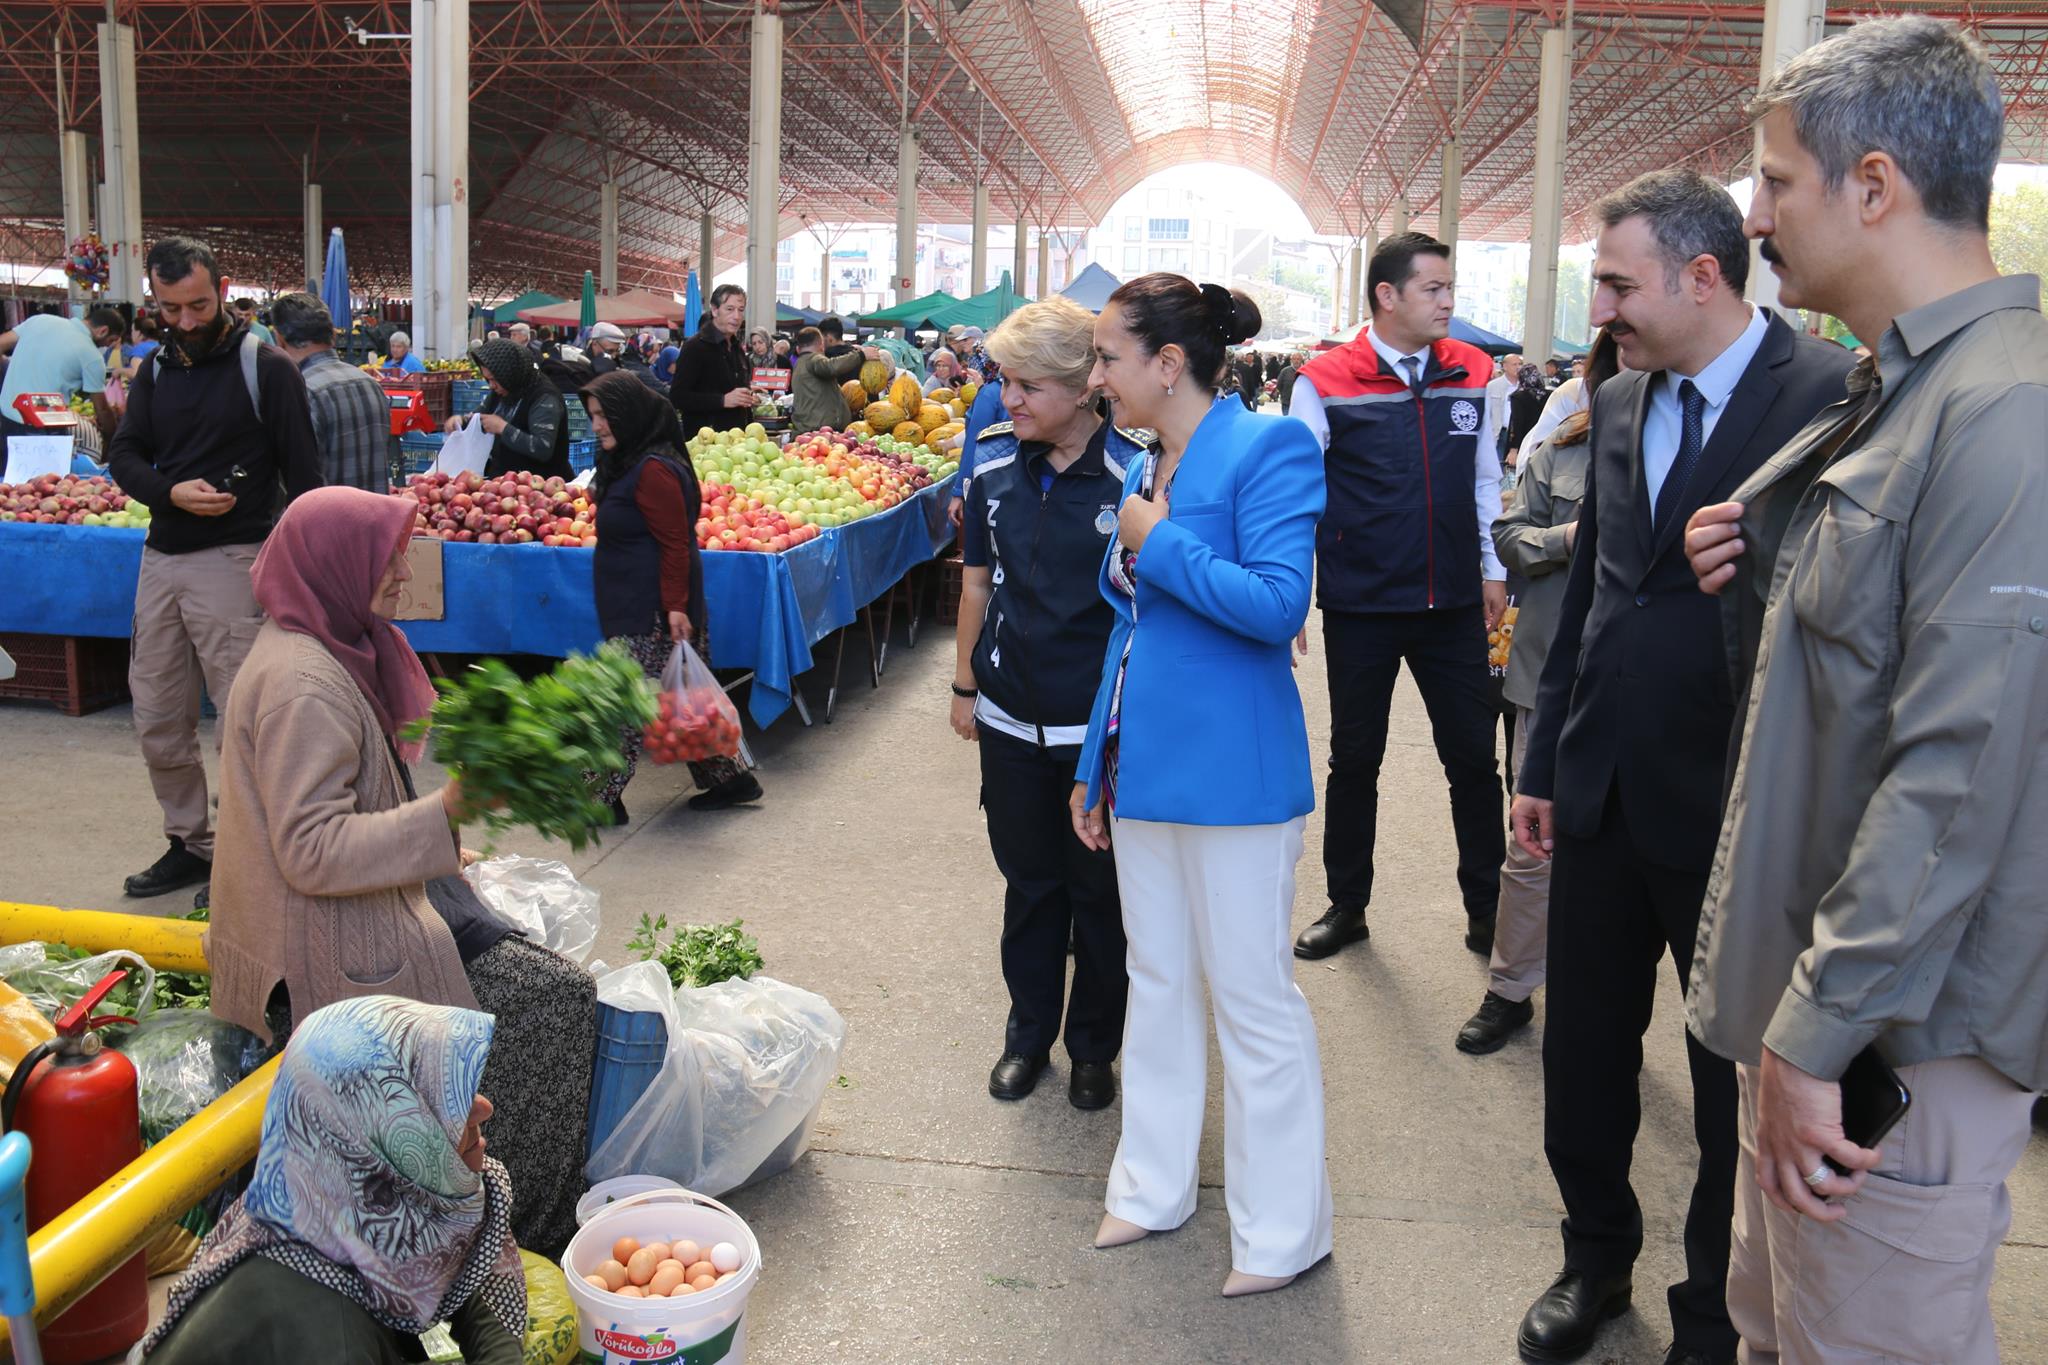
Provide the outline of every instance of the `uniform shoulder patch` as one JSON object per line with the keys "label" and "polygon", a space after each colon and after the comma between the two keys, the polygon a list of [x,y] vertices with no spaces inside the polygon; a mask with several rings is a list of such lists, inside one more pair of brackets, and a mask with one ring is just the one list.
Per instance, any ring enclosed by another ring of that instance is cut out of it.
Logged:
{"label": "uniform shoulder patch", "polygon": [[1013,424],[1007,421],[990,424],[977,433],[977,441],[988,439],[992,437],[1009,435],[1013,434]]}

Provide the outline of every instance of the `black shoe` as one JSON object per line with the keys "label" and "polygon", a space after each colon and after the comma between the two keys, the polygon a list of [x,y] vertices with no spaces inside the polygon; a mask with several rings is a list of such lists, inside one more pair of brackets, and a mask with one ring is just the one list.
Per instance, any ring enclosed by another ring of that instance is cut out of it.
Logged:
{"label": "black shoe", "polygon": [[1698,1348],[1683,1346],[1675,1342],[1668,1350],[1663,1360],[1663,1365],[1735,1365],[1736,1356],[1716,1356]]}
{"label": "black shoe", "polygon": [[1009,1101],[1021,1100],[1031,1093],[1049,1060],[1045,1055],[1033,1056],[1006,1052],[990,1072],[989,1091],[994,1098]]}
{"label": "black shoe", "polygon": [[140,899],[158,896],[209,881],[211,866],[209,861],[187,851],[181,838],[172,835],[167,852],[146,870],[125,879],[124,891],[127,896]]}
{"label": "black shoe", "polygon": [[1629,1273],[1596,1280],[1568,1267],[1528,1310],[1519,1329],[1517,1345],[1523,1359],[1541,1362],[1563,1362],[1577,1359],[1593,1346],[1600,1324],[1629,1310],[1633,1283]]}
{"label": "black shoe", "polygon": [[1459,1051],[1474,1055],[1485,1055],[1499,1050],[1515,1032],[1529,1025],[1533,1017],[1533,1006],[1529,1000],[1511,1001],[1489,990],[1485,995],[1478,1010],[1462,1027],[1456,1037],[1455,1045]]}
{"label": "black shoe", "polygon": [[1369,931],[1363,910],[1332,906],[1318,921],[1303,931],[1295,942],[1294,953],[1298,958],[1319,959],[1329,956],[1348,944],[1369,939]]}
{"label": "black shoe", "polygon": [[1105,1108],[1114,1101],[1117,1091],[1117,1081],[1112,1062],[1074,1062],[1071,1067],[1069,1097],[1071,1103],[1076,1109],[1090,1111]]}
{"label": "black shoe", "polygon": [[1484,916],[1468,916],[1468,927],[1464,940],[1465,946],[1471,951],[1484,957],[1490,957],[1494,944],[1497,914],[1488,914]]}
{"label": "black shoe", "polygon": [[754,775],[750,772],[689,798],[688,805],[691,810],[706,811],[726,809],[738,805],[760,800],[765,793]]}
{"label": "black shoe", "polygon": [[622,799],[615,798],[609,804],[613,827],[623,827],[628,824],[630,818],[626,809],[623,805]]}
{"label": "black shoe", "polygon": [[208,885],[200,889],[194,896],[193,907],[194,912],[205,911],[210,912],[210,879]]}

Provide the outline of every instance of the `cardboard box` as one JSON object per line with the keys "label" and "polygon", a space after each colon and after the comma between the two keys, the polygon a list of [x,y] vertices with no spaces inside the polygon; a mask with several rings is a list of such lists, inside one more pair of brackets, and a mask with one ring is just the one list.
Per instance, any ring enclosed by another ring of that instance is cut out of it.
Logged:
{"label": "cardboard box", "polygon": [[401,586],[401,597],[396,619],[434,621],[445,619],[445,584],[443,568],[444,542],[431,536],[416,536],[408,542],[406,558],[412,579]]}

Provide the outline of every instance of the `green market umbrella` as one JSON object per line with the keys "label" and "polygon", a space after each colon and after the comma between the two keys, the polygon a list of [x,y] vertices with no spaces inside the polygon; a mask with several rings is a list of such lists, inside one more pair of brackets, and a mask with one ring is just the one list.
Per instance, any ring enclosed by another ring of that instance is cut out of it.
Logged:
{"label": "green market umbrella", "polygon": [[598,322],[597,307],[597,297],[593,272],[588,271],[584,273],[578,326],[586,332]]}

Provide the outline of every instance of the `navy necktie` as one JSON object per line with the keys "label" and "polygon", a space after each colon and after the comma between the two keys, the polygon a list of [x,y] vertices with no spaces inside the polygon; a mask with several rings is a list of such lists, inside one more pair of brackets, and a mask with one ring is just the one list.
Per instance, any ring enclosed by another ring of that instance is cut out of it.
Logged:
{"label": "navy necktie", "polygon": [[1412,356],[1402,357],[1400,364],[1405,372],[1405,376],[1409,387],[1414,390],[1420,386],[1420,361],[1418,357]]}
{"label": "navy necktie", "polygon": [[1688,483],[1699,462],[1703,446],[1705,398],[1690,380],[1682,380],[1678,388],[1682,415],[1681,437],[1676,457],[1661,486],[1653,513],[1652,530],[1659,534],[1678,506]]}

